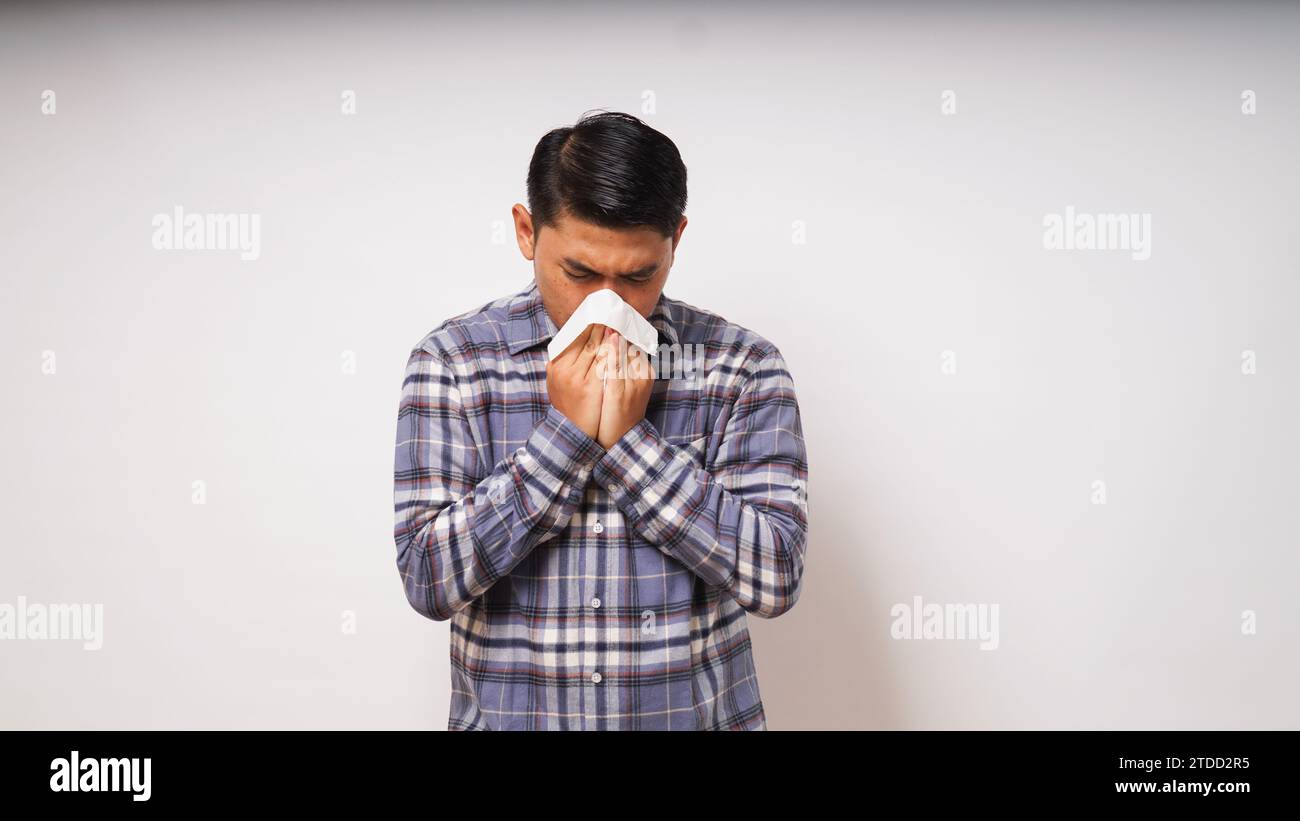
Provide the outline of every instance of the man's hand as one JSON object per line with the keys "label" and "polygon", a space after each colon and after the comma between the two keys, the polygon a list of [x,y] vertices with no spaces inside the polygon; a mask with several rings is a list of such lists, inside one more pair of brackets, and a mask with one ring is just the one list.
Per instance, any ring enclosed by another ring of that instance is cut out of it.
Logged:
{"label": "man's hand", "polygon": [[644,417],[654,383],[653,375],[648,356],[640,349],[630,344],[614,330],[599,326],[606,332],[601,346],[603,353],[598,355],[594,371],[605,380],[601,405],[597,441],[607,451],[630,429]]}
{"label": "man's hand", "polygon": [[602,407],[602,382],[595,364],[605,326],[594,323],[587,331],[580,335],[558,356],[547,362],[546,370],[547,388],[550,404],[575,424],[592,439],[596,439],[599,433]]}

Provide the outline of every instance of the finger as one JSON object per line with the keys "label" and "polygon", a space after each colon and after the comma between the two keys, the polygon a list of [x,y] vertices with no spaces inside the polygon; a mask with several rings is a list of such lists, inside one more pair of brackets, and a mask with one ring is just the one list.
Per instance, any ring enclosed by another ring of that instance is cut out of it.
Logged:
{"label": "finger", "polygon": [[635,372],[635,378],[642,380],[646,380],[652,378],[652,370],[648,355],[642,350],[638,349],[633,360],[633,368]]}
{"label": "finger", "polygon": [[610,358],[613,364],[611,372],[611,378],[622,380],[626,377],[626,352],[627,346],[626,339],[616,331],[611,331],[606,338],[607,342],[610,346]]}
{"label": "finger", "polygon": [[632,379],[643,379],[648,378],[650,369],[649,368],[648,359],[644,351],[637,347],[633,346],[628,358],[628,370]]}
{"label": "finger", "polygon": [[595,376],[602,379],[608,379],[611,371],[612,359],[612,350],[608,340],[611,329],[603,325],[596,325],[597,333],[595,337],[595,348],[592,360],[587,365],[589,377],[593,375],[591,368],[598,368]]}
{"label": "finger", "polygon": [[586,374],[595,358],[598,350],[602,332],[605,326],[594,323],[574,341],[581,341],[582,346],[578,351],[573,365],[579,373]]}
{"label": "finger", "polygon": [[598,379],[602,381],[606,378],[608,370],[608,353],[607,346],[604,341],[605,330],[604,326],[598,326],[600,331],[598,339],[595,343],[594,353],[591,360],[587,364],[585,375],[587,379]]}
{"label": "finger", "polygon": [[587,374],[587,379],[595,379],[604,382],[608,380],[611,367],[611,360],[609,353],[608,346],[602,343],[598,348]]}
{"label": "finger", "polygon": [[604,387],[606,394],[616,398],[622,395],[623,389],[623,378],[616,346],[612,341],[607,339],[607,346],[608,354],[605,360],[606,381]]}
{"label": "finger", "polygon": [[578,334],[565,348],[560,354],[554,357],[552,361],[561,361],[567,364],[575,360],[583,348],[587,335],[586,329],[583,332]]}
{"label": "finger", "polygon": [[637,378],[637,372],[634,366],[636,361],[636,355],[641,351],[638,347],[632,344],[624,337],[620,337],[622,341],[620,353],[620,360],[621,372],[625,379],[633,379]]}

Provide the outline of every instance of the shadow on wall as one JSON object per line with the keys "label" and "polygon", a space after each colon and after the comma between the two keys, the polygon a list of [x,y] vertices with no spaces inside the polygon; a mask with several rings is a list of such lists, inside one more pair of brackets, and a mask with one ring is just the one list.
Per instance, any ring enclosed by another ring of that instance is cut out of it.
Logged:
{"label": "shadow on wall", "polygon": [[748,618],[769,730],[888,730],[905,728],[905,718],[896,702],[890,668],[888,603],[868,583],[880,575],[870,567],[871,522],[879,520],[870,499],[861,499],[851,507],[839,504],[818,505],[816,486],[850,488],[860,485],[850,474],[852,465],[819,460],[814,469],[810,460],[810,539],[801,596],[791,610],[777,619]]}

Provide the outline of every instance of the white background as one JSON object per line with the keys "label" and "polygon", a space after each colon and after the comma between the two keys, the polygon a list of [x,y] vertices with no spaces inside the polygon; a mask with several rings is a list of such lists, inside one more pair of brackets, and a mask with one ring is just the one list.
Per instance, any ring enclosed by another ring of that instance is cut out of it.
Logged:
{"label": "white background", "polygon": [[[477,9],[122,5],[0,9],[0,543],[0,602],[102,602],[105,647],[92,653],[69,641],[0,641],[0,728],[444,728],[449,701],[447,628],[408,607],[393,560],[392,465],[400,381],[409,349],[440,321],[527,286],[532,274],[509,229],[533,147],[542,134],[598,107],[638,114],[676,141],[689,168],[689,223],[664,292],[760,332],[784,352],[798,391],[809,456],[810,540],[801,601],[779,620],[749,619],[770,728],[1300,728],[1300,626],[1297,217],[1300,212],[1300,12],[1280,5],[930,7],[581,5],[530,7],[492,3]],[[235,252],[154,250],[150,219],[173,209],[261,214],[261,259],[243,263]],[[1042,218],[1065,209],[1152,214],[1152,255],[1043,249]],[[889,609],[917,595],[929,602],[998,604],[1000,648],[982,652],[975,641],[893,641]],[[343,89],[357,92],[356,116],[339,113]],[[1242,115],[1242,90],[1257,93],[1258,114]],[[42,90],[56,91],[57,114],[41,114]],[[943,90],[956,92],[957,114],[940,114]],[[1256,351],[1258,373],[1241,373],[1242,351]],[[206,482],[207,505],[191,504],[193,481]],[[1244,610],[1256,612],[1257,634],[1241,634]],[[1091,503],[1095,480],[1106,482],[1106,505]],[[955,352],[957,374],[941,372],[943,351]],[[56,352],[57,373],[41,373],[45,350]],[[357,373],[342,373],[342,352],[355,352]]]}

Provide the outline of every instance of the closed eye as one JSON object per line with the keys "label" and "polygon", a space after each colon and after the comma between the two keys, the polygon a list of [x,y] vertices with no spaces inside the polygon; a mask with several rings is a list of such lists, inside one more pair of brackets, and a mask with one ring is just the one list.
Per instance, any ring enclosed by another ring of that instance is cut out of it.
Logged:
{"label": "closed eye", "polygon": [[[627,274],[619,275],[615,277],[637,284],[643,284],[653,280],[660,266],[652,264]],[[577,275],[562,263],[559,268],[568,278],[574,281],[585,281],[602,275],[598,272],[586,271]],[[585,266],[576,266],[580,269]],[[568,265],[572,265],[571,260]]]}

